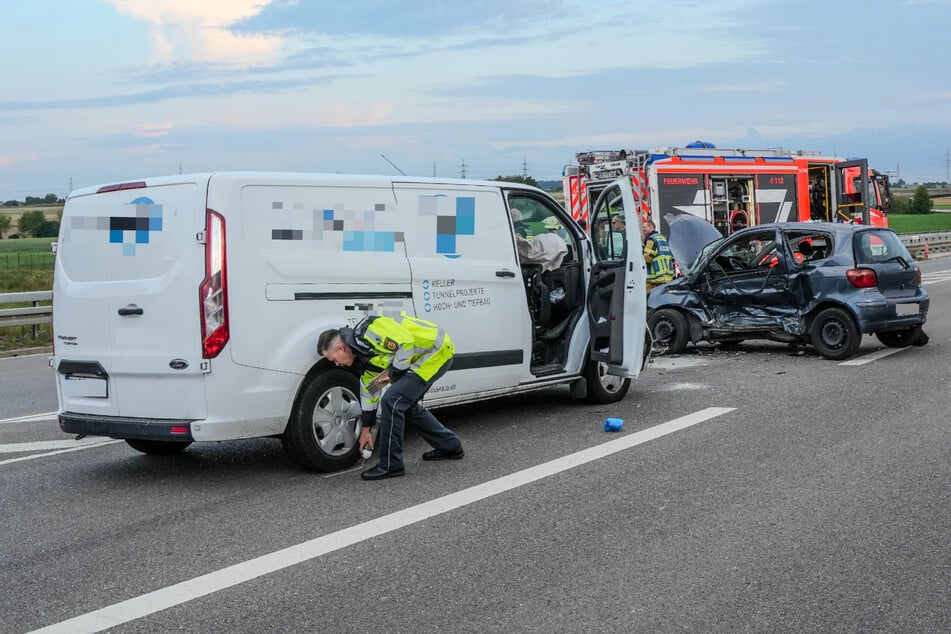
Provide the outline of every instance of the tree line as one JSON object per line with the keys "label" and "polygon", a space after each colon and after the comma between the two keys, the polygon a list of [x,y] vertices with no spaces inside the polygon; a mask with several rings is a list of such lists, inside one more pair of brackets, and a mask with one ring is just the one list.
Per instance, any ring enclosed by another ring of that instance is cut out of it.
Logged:
{"label": "tree line", "polygon": [[[28,237],[56,237],[59,232],[60,222],[56,220],[48,220],[42,210],[25,211],[20,217],[17,226],[19,233],[11,235],[10,238],[23,236]],[[12,225],[12,219],[9,215],[0,213],[0,237],[6,232],[10,230]]]}
{"label": "tree line", "polygon": [[63,204],[65,200],[56,196],[58,195],[50,193],[43,197],[27,196],[25,197],[24,201],[12,200],[8,200],[2,203],[2,207],[15,207],[36,205],[45,204]]}
{"label": "tree line", "polygon": [[923,185],[916,188],[912,197],[898,196],[893,195],[891,198],[891,208],[890,213],[899,214],[927,214],[932,213],[934,207],[934,203],[929,194],[927,187]]}

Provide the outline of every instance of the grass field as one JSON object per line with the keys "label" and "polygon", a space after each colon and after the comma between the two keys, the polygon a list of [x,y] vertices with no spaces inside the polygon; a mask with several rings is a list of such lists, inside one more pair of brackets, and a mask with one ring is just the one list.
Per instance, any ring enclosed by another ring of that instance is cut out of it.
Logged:
{"label": "grass field", "polygon": [[905,214],[897,215],[893,214],[888,217],[889,227],[900,234],[907,233],[919,233],[926,232],[947,231],[951,230],[951,213],[934,213],[923,215],[913,215]]}
{"label": "grass field", "polygon": [[[8,239],[0,240],[0,271],[7,271],[19,269],[27,269],[31,270],[48,268],[52,269],[54,256],[50,248],[50,243],[56,240],[52,238],[29,238],[27,239]],[[0,292],[8,292],[1,289]]]}

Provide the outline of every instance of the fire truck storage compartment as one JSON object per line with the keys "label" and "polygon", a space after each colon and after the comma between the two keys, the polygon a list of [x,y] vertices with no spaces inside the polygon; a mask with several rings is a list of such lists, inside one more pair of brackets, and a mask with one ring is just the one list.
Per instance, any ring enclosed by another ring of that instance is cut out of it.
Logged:
{"label": "fire truck storage compartment", "polygon": [[755,223],[754,219],[753,194],[753,177],[724,176],[726,177],[710,177],[712,217],[714,226],[725,236]]}

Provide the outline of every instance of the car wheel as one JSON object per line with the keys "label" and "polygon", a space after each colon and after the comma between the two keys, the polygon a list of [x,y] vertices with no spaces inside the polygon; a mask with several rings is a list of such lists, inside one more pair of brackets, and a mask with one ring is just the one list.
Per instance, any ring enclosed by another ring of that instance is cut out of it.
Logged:
{"label": "car wheel", "polygon": [[647,321],[652,337],[655,350],[660,354],[679,354],[685,350],[688,338],[688,327],[685,315],[674,309],[659,309],[651,314]]}
{"label": "car wheel", "polygon": [[915,326],[904,330],[879,332],[875,333],[880,342],[886,346],[892,348],[902,348],[916,343],[921,334],[922,330],[921,326]]}
{"label": "car wheel", "polygon": [[853,319],[847,312],[839,308],[827,308],[819,313],[812,322],[810,333],[812,344],[823,357],[833,360],[842,360],[851,357],[859,348],[861,341],[861,336]]}
{"label": "car wheel", "polygon": [[326,472],[339,470],[350,466],[356,461],[359,452],[358,439],[362,428],[358,378],[352,373],[344,370],[332,369],[313,378],[304,386],[302,394],[282,438],[284,446],[295,461],[307,469]]}
{"label": "car wheel", "polygon": [[587,366],[585,374],[587,389],[585,400],[590,403],[605,404],[617,402],[624,398],[628,391],[631,383],[630,379],[607,373],[607,365],[601,362],[589,360]]}
{"label": "car wheel", "polygon": [[166,441],[135,439],[126,439],[126,443],[134,449],[140,452],[151,455],[170,455],[178,453],[182,451],[190,445],[192,441]]}

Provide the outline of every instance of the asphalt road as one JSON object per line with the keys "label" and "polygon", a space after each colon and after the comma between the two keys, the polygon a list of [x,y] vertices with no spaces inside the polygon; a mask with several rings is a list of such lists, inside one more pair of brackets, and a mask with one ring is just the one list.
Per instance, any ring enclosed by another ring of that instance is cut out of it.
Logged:
{"label": "asphalt road", "polygon": [[[36,444],[64,440],[51,416],[21,417],[55,411],[56,403],[45,355],[0,361],[0,632],[25,632],[51,625],[70,632],[114,626],[115,632],[740,632],[951,632],[951,428],[948,418],[951,377],[951,259],[923,263],[931,299],[928,346],[888,352],[869,336],[850,366],[769,343],[745,344],[736,352],[705,347],[654,362],[623,402],[612,406],[574,405],[564,388],[436,412],[464,438],[467,454],[462,462],[421,462],[423,442],[410,438],[406,478],[363,483],[354,471],[324,477],[297,469],[274,439],[198,445],[172,458],[147,457],[115,441],[61,453],[60,445]],[[622,434],[606,434],[601,427],[607,415],[625,419]]]}

